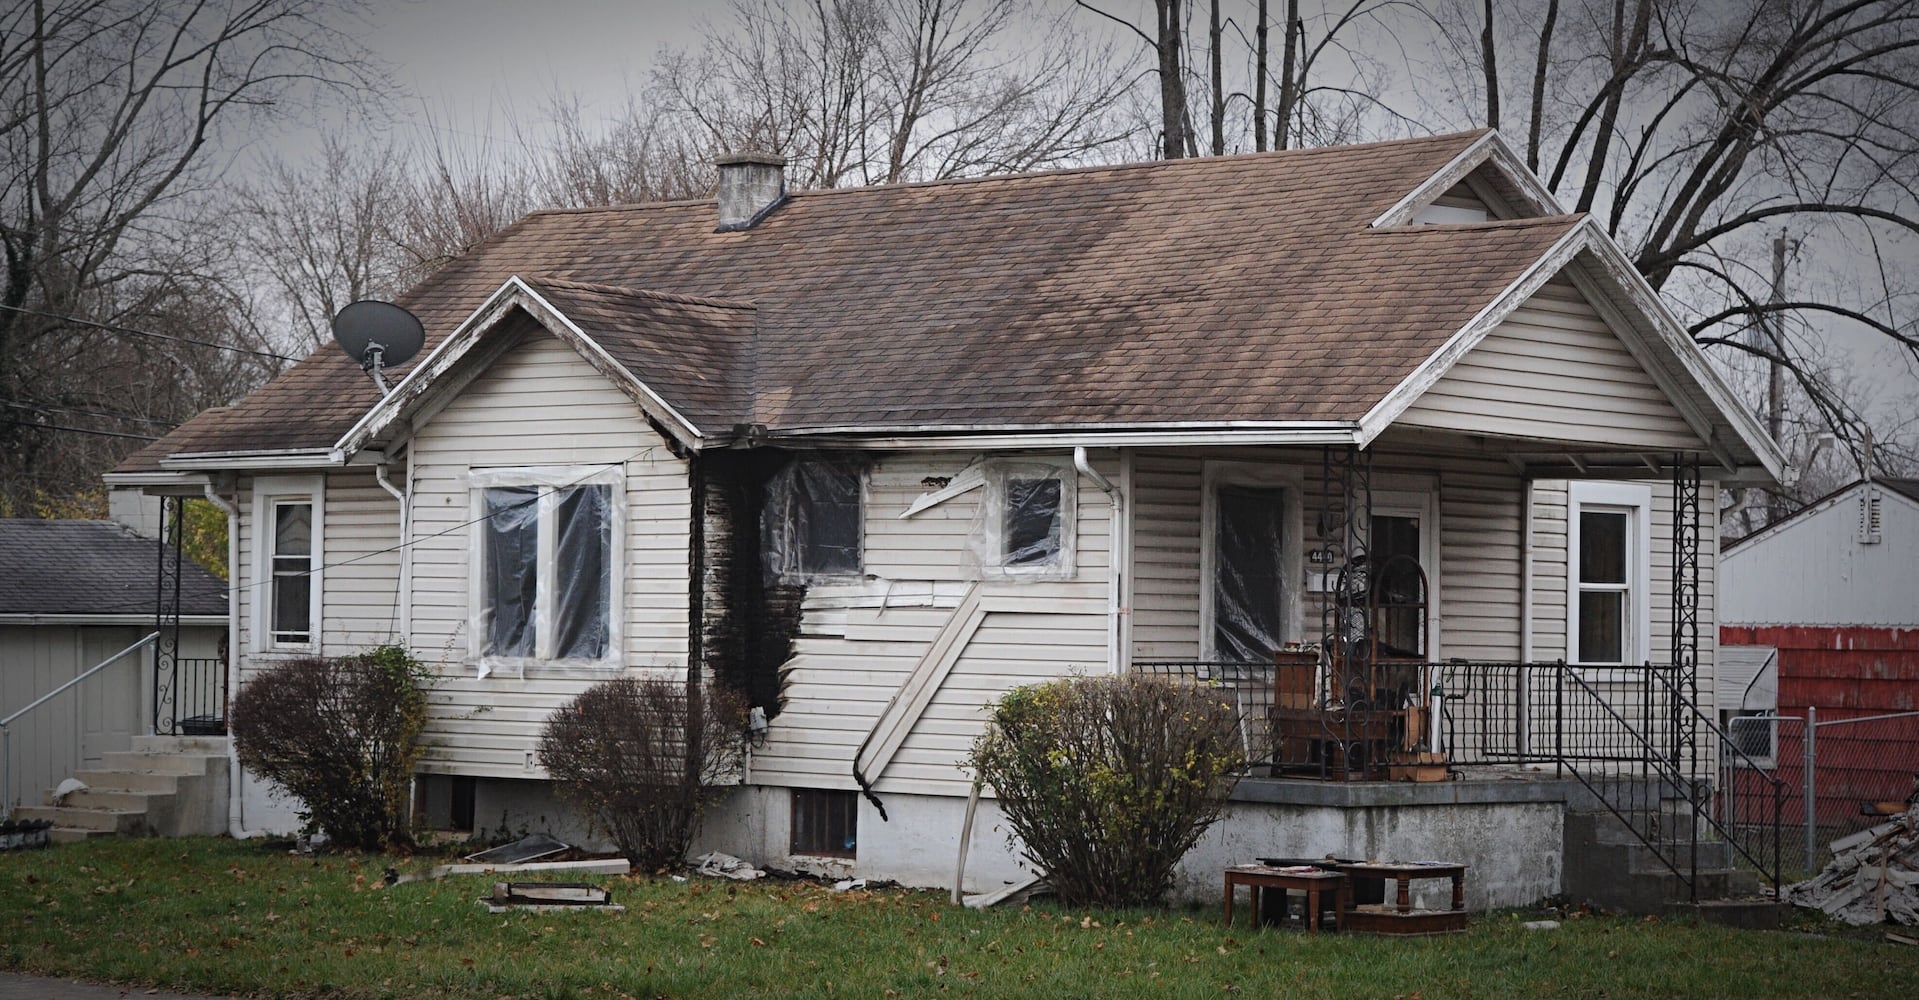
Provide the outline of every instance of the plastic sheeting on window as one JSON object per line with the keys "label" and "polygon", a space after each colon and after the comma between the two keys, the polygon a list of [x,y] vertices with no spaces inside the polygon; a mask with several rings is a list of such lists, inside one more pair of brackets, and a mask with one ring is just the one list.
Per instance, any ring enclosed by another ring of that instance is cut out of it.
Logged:
{"label": "plastic sheeting on window", "polygon": [[553,500],[554,531],[553,632],[551,658],[599,660],[607,655],[610,638],[612,510],[610,486],[586,485],[557,490]]}
{"label": "plastic sheeting on window", "polygon": [[857,576],[861,570],[863,476],[858,465],[831,460],[801,459],[791,462],[768,480],[761,523],[766,583],[796,583]]}
{"label": "plastic sheeting on window", "polygon": [[1076,505],[1076,474],[1068,468],[1047,463],[997,462],[988,465],[986,494],[968,544],[984,576],[1014,580],[1062,579],[1072,577]]}
{"label": "plastic sheeting on window", "polygon": [[538,553],[539,488],[530,486],[503,486],[484,489],[482,501],[483,526],[481,584],[484,631],[483,656],[522,657],[534,655],[536,630],[533,618],[537,591]]}
{"label": "plastic sheeting on window", "polygon": [[1284,489],[1252,486],[1220,486],[1217,491],[1213,605],[1215,655],[1221,660],[1270,664],[1273,653],[1284,645],[1284,620],[1287,601],[1284,545],[1286,521]]}

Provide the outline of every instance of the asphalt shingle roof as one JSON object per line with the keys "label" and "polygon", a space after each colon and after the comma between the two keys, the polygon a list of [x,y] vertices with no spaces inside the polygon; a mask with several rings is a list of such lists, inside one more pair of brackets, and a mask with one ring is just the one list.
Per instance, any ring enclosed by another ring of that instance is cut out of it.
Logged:
{"label": "asphalt shingle roof", "polygon": [[[424,321],[431,349],[511,276],[520,275],[703,430],[757,422],[775,432],[828,427],[973,427],[1357,420],[1577,223],[1573,217],[1371,230],[1368,223],[1481,137],[1473,133],[1405,141],[922,184],[794,193],[749,231],[718,232],[711,200],[530,214],[399,298]],[[152,469],[168,453],[325,449],[377,401],[373,387],[352,361],[329,346],[233,407],[203,414],[124,462],[118,472]]]}
{"label": "asphalt shingle roof", "polygon": [[[87,615],[153,613],[159,542],[142,537],[112,521],[0,519],[0,614]],[[181,559],[181,613],[187,615],[223,615],[227,613],[227,584],[189,559]]]}

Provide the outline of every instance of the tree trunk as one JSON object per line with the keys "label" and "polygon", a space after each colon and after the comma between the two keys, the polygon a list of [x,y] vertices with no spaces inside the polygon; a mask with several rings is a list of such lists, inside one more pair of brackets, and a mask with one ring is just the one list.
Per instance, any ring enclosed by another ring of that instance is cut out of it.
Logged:
{"label": "tree trunk", "polygon": [[1296,75],[1299,49],[1303,41],[1303,26],[1300,20],[1298,0],[1287,0],[1279,100],[1274,133],[1274,149],[1289,149],[1298,90]]}
{"label": "tree trunk", "polygon": [[1187,149],[1186,98],[1182,65],[1181,14],[1183,0],[1155,0],[1157,20],[1157,55],[1162,108],[1162,158],[1171,160],[1185,157]]}
{"label": "tree trunk", "polygon": [[1269,56],[1268,37],[1268,0],[1258,0],[1255,36],[1256,42],[1254,76],[1255,80],[1253,107],[1253,122],[1255,151],[1263,151],[1268,149],[1266,119],[1266,103]]}
{"label": "tree trunk", "polygon": [[1558,0],[1549,0],[1542,24],[1533,77],[1528,127],[1527,150],[1526,154],[1528,168],[1536,173],[1539,169],[1539,150],[1543,125],[1543,108],[1550,58],[1550,48],[1559,6]]}
{"label": "tree trunk", "polygon": [[1496,47],[1494,37],[1494,17],[1493,0],[1483,0],[1483,23],[1481,36],[1482,64],[1486,94],[1486,124],[1488,128],[1497,129],[1500,123],[1500,94],[1496,60]]}
{"label": "tree trunk", "polygon": [[1226,100],[1223,83],[1220,6],[1220,0],[1210,0],[1209,40],[1210,50],[1209,55],[1211,94],[1210,110],[1211,152],[1214,156],[1224,155],[1226,148],[1224,128],[1226,112]]}

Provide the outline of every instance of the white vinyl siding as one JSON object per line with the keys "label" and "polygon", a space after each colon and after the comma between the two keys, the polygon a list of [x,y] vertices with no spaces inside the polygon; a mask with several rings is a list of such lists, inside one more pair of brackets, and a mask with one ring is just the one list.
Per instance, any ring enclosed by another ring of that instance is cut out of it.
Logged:
{"label": "white vinyl siding", "polygon": [[[856,788],[851,769],[856,750],[958,609],[967,591],[977,584],[985,615],[957,652],[957,660],[877,779],[877,791],[964,795],[971,780],[959,765],[984,726],[987,705],[1014,687],[1075,673],[1102,673],[1107,665],[1111,508],[1105,493],[1081,482],[1072,532],[1074,575],[1070,580],[980,579],[977,528],[985,488],[971,490],[903,520],[898,516],[929,489],[924,479],[955,476],[973,456],[904,454],[884,457],[869,470],[864,523],[866,581],[813,585],[807,593],[795,655],[785,666],[785,708],[774,720],[765,745],[752,753],[751,780],[757,784],[849,790]],[[1117,477],[1117,463],[1109,457],[1097,461],[1108,477]],[[1067,465],[1060,475],[1078,475]]]}
{"label": "white vinyl siding", "polygon": [[1397,426],[1433,428],[1471,433],[1668,450],[1701,448],[1697,435],[1597,311],[1565,277],[1547,283],[1460,360],[1397,419]]}
{"label": "white vinyl siding", "polygon": [[414,488],[411,563],[412,649],[436,668],[422,770],[480,776],[543,778],[534,755],[541,727],[553,710],[609,674],[604,669],[532,666],[482,679],[467,654],[472,551],[471,470],[554,466],[612,466],[622,470],[625,508],[623,578],[620,583],[623,638],[620,661],[630,675],[685,671],[690,497],[686,466],[647,424],[637,404],[560,341],[536,331],[499,358],[417,431],[412,441]]}

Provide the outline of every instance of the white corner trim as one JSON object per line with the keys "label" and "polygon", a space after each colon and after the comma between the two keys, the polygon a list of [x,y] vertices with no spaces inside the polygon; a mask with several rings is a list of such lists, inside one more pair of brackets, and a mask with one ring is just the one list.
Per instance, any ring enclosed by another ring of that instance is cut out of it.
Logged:
{"label": "white corner trim", "polygon": [[1417,400],[1500,324],[1565,267],[1593,238],[1593,224],[1590,219],[1582,219],[1393,389],[1388,393],[1361,419],[1357,444],[1363,449],[1388,428]]}
{"label": "white corner trim", "polygon": [[514,274],[336,442],[328,454],[332,463],[341,464],[399,419],[485,337],[515,306],[524,310],[549,331],[586,356],[596,369],[617,378],[634,394],[640,405],[669,429],[682,444],[697,448],[703,436],[696,426],[623,365],[611,357],[602,346],[518,276]]}
{"label": "white corner trim", "polygon": [[1530,208],[1539,214],[1549,216],[1566,214],[1552,193],[1524,163],[1496,131],[1490,131],[1465,149],[1370,223],[1370,228],[1384,228],[1406,225],[1425,207],[1466,178],[1481,165],[1490,163],[1518,189],[1527,195],[1534,203]]}

